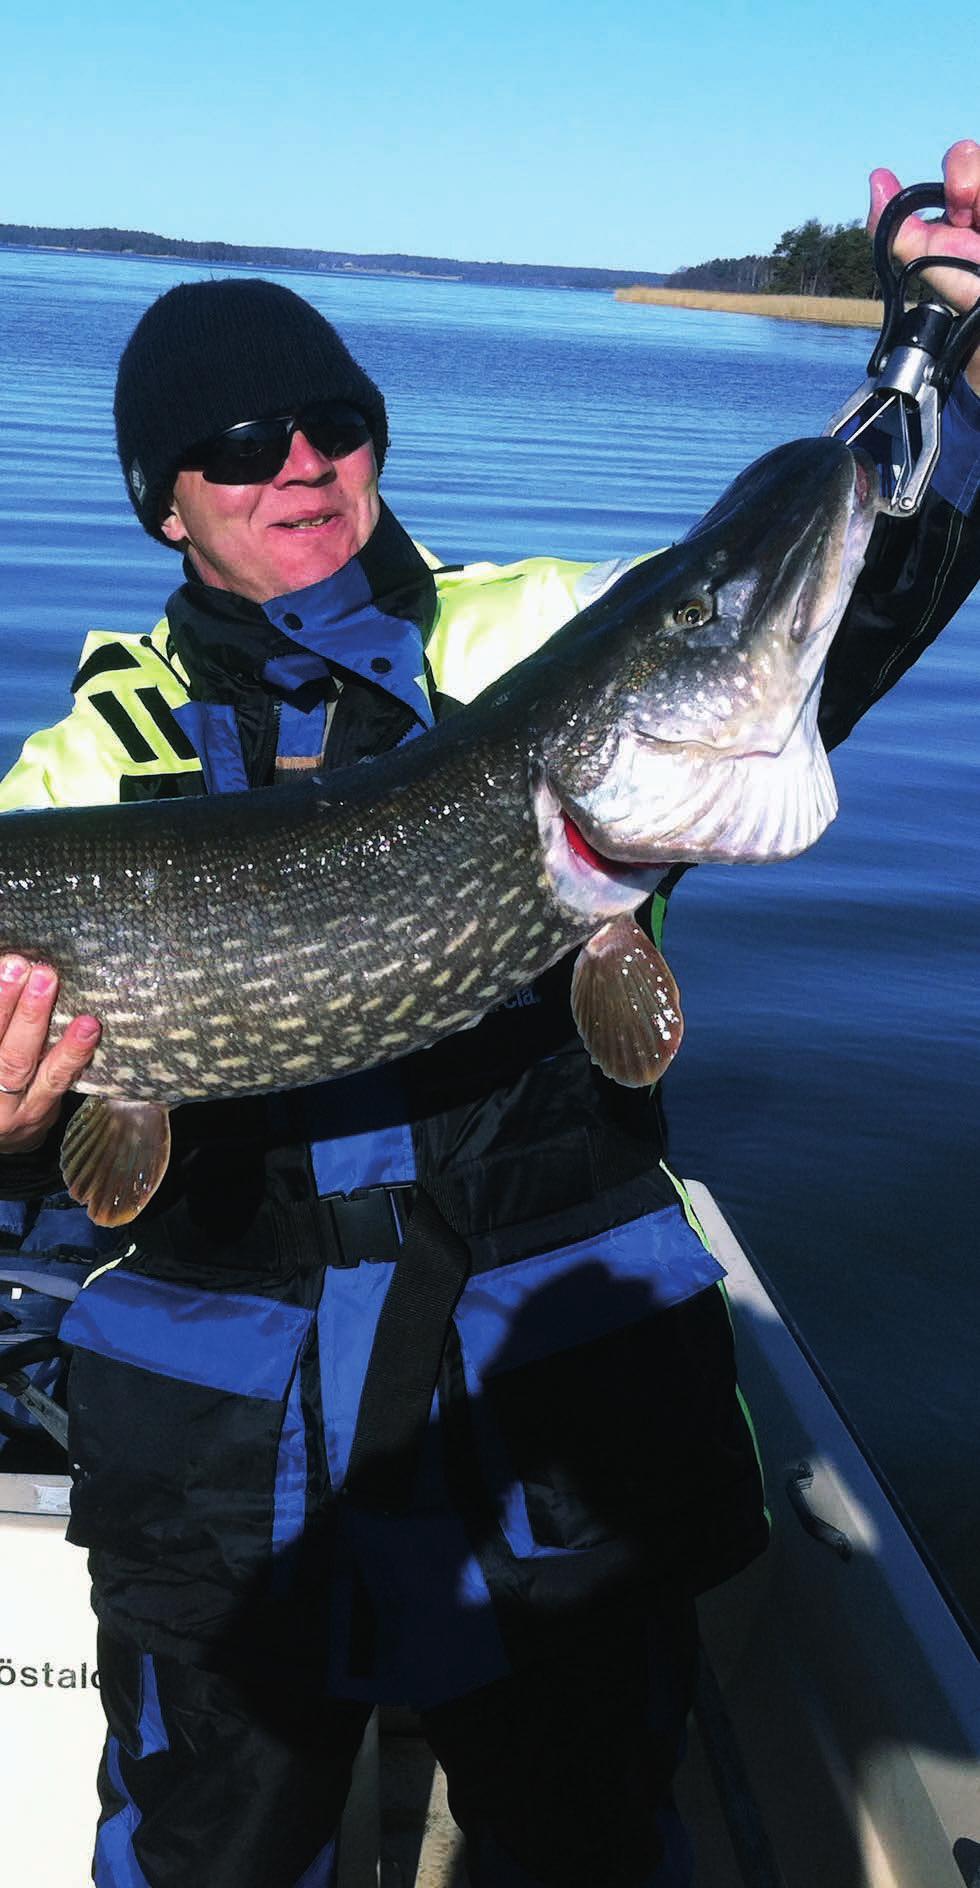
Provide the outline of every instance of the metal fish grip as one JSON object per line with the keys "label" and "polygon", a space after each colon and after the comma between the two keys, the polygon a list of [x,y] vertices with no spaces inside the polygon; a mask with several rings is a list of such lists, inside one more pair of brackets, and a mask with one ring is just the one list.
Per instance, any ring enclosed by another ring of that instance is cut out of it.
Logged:
{"label": "metal fish grip", "polygon": [[928,208],[943,210],[946,201],[942,183],[917,184],[897,193],[883,212],[874,238],[874,267],[882,290],[883,316],[880,334],[868,363],[868,378],[833,416],[824,432],[867,450],[878,469],[882,491],[882,509],[894,516],[909,517],[918,509],[940,454],[942,408],[955,379],[974,347],[980,344],[980,301],[970,312],[958,313],[930,288],[930,299],[907,305],[909,286],[927,270],[952,267],[980,278],[980,266],[964,257],[944,256],[920,257],[901,267],[893,255],[894,238],[906,217]]}

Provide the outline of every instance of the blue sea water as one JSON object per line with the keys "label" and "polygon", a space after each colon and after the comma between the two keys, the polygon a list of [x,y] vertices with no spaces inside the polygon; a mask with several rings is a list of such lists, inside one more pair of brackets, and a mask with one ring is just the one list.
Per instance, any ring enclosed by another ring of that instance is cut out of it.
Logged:
{"label": "blue sea water", "polygon": [[[689,873],[672,904],[667,952],[683,993],[689,1035],[666,1090],[675,1167],[706,1179],[779,1288],[821,1364],[967,1609],[980,1619],[976,1385],[980,1330],[980,1082],[978,728],[980,709],[980,599],[973,597],[936,645],[834,757],[842,813],[814,851],[787,866]],[[383,490],[403,522],[448,561],[552,552],[595,559],[663,544],[686,530],[739,468],[777,441],[817,431],[862,375],[869,337],[851,331],[620,304],[602,295],[363,276],[283,276],[325,311],[387,392],[393,442]],[[111,409],[115,359],[142,308],[172,283],[208,272],[162,261],[0,250],[0,530],[4,547],[0,623],[0,772],[29,730],[63,714],[77,650],[88,626],[147,629],[180,575],[176,557],[147,540],[130,514],[113,452]]]}

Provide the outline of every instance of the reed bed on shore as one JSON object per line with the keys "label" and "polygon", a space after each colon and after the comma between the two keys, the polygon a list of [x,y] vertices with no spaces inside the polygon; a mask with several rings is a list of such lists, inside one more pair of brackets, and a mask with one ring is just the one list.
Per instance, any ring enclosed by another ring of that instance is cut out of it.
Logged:
{"label": "reed bed on shore", "polygon": [[616,299],[628,302],[765,316],[777,319],[877,329],[881,322],[881,304],[871,300],[796,295],[727,293],[637,286],[615,289]]}

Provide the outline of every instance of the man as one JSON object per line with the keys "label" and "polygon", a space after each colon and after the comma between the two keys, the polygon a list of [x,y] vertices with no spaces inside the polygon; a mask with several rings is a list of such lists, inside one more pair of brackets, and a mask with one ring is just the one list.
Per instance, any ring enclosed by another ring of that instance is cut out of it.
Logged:
{"label": "man", "polygon": [[[333,1879],[334,1841],[354,1751],[375,1698],[409,1701],[445,1766],[475,1888],[677,1888],[689,1879],[689,1852],[669,1799],[696,1661],[693,1598],[760,1552],[767,1531],[752,1438],[739,1403],[719,1270],[666,1167],[650,1101],[606,1083],[571,1037],[565,964],[473,1031],[390,1068],[274,1098],[198,1105],[179,1111],[168,1178],[108,1267],[99,1268],[70,1311],[73,1539],[90,1547],[108,1735],[93,1878],[100,1888],[317,1888]],[[321,316],[287,290],[253,279],[178,287],[145,313],[120,361],[115,423],[133,507],[147,531],[185,553],[185,580],[150,636],[88,639],[68,720],[32,739],[0,792],[2,808],[248,788],[375,756],[449,713],[596,595],[615,573],[551,559],[470,571],[433,566],[381,502],[377,481],[388,445],[384,399]],[[960,477],[955,493],[939,477],[918,522],[886,528],[834,652],[824,724],[837,739],[936,633],[980,574],[980,526],[959,507],[968,446],[980,447],[980,401],[963,385],[947,435]],[[0,967],[0,1190],[29,1216],[55,1187],[64,1097],[98,1040],[98,1019],[81,1016],[45,1051],[56,973],[9,956]],[[980,149],[962,144],[948,158],[950,216],[963,243],[980,251]]]}

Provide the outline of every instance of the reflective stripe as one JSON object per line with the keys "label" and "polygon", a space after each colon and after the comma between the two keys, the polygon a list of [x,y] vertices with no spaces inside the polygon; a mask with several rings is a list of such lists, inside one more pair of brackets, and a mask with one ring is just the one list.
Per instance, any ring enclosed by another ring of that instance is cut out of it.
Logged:
{"label": "reflective stripe", "polygon": [[[764,1498],[766,1493],[766,1482],[765,1469],[757,1432],[750,1408],[741,1389],[740,1385],[736,1382],[735,1391],[737,1400],[752,1443]],[[723,1279],[719,1286],[734,1339],[735,1329],[728,1289]],[[772,1513],[766,1501],[763,1511],[768,1529],[772,1531]]]}
{"label": "reflective stripe", "polygon": [[126,1253],[94,1269],[85,1279],[83,1289],[90,1287],[101,1277],[123,1265],[124,1259],[129,1257],[136,1248],[130,1247]]}
{"label": "reflective stripe", "polygon": [[[149,637],[125,638],[108,631],[94,631],[85,639],[74,684],[76,700],[72,712],[61,721],[28,737],[18,760],[0,784],[0,811],[59,806],[111,804],[133,796],[131,783],[142,778],[200,772],[200,764],[183,735],[174,740],[168,717],[187,697],[186,686],[165,655],[169,624],[163,619]],[[112,687],[92,687],[103,678],[111,678]],[[133,687],[138,678],[146,687]],[[146,769],[144,776],[132,769]]]}
{"label": "reflective stripe", "polygon": [[149,800],[172,799],[203,792],[200,767],[196,765],[179,773],[154,770],[124,774],[119,779],[119,800],[123,805]]}
{"label": "reflective stripe", "polygon": [[182,760],[197,760],[197,750],[180,726],[175,715],[166,702],[158,686],[154,685],[136,688],[136,696],[154,722],[170,748]]}
{"label": "reflective stripe", "polygon": [[79,668],[71,684],[72,693],[76,694],[92,680],[105,673],[140,667],[139,659],[122,642],[115,642],[95,650]]}
{"label": "reflective stripe", "polygon": [[[698,1218],[684,1183],[669,1169],[662,1159],[658,1164],[679,1196],[687,1222],[709,1254],[711,1250],[707,1235]],[[724,1276],[723,1268],[719,1267],[719,1275]]]}
{"label": "reflective stripe", "polygon": [[89,695],[90,703],[101,715],[121,743],[130,759],[138,763],[152,761],[158,758],[153,748],[145,738],[120,700],[109,690]]}
{"label": "reflective stripe", "polygon": [[[134,766],[175,774],[198,770],[201,745],[189,707],[186,677],[169,655],[169,623],[163,617],[149,636],[127,638],[106,630],[94,631],[85,639],[75,680],[76,706],[63,721],[28,738],[18,761],[0,784],[0,811],[49,805],[108,804],[120,799],[120,779]],[[484,687],[540,646],[580,608],[583,596],[606,589],[619,564],[596,565],[540,556],[505,566],[481,563],[434,573],[439,608],[425,652],[438,694],[459,703],[471,701]],[[394,663],[387,682],[428,724],[431,720],[417,630],[403,619],[386,617],[374,607],[377,637],[368,636],[361,620],[349,645],[324,647],[323,653],[378,683],[370,662],[382,654]],[[224,789],[247,787],[232,710],[225,707],[223,728],[212,711],[202,725],[215,740],[214,773]],[[285,616],[293,599],[277,599],[266,613],[288,635]],[[117,677],[117,686],[90,691],[90,683],[102,677]],[[182,728],[182,736],[174,737],[170,714]],[[316,636],[303,620],[301,638]],[[146,687],[131,685],[139,674],[146,678]]]}

